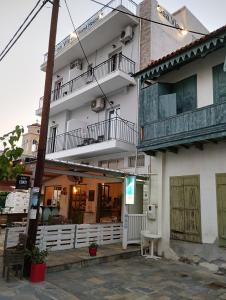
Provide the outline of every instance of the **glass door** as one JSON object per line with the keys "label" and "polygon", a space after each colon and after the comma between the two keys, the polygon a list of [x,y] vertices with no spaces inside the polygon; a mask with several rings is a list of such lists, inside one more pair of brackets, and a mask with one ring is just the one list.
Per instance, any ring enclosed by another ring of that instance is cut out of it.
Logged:
{"label": "glass door", "polygon": [[119,124],[120,110],[120,106],[109,111],[109,122],[108,135],[109,139],[118,139],[120,137],[119,134]]}
{"label": "glass door", "polygon": [[48,153],[52,153],[55,152],[56,148],[56,139],[57,127],[55,126],[50,128],[50,134],[49,143],[48,147],[49,145]]}

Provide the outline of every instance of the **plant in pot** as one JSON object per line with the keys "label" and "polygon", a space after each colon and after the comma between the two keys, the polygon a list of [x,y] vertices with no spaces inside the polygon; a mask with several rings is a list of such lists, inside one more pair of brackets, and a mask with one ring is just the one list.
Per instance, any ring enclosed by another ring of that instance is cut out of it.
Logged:
{"label": "plant in pot", "polygon": [[41,250],[37,247],[35,247],[31,250],[28,250],[27,248],[26,255],[26,256],[30,258],[31,262],[31,266],[30,279],[31,282],[41,282],[45,280],[46,266],[46,258],[48,254],[48,251],[46,250]]}
{"label": "plant in pot", "polygon": [[90,256],[96,256],[98,245],[96,242],[92,242],[89,246],[89,252]]}

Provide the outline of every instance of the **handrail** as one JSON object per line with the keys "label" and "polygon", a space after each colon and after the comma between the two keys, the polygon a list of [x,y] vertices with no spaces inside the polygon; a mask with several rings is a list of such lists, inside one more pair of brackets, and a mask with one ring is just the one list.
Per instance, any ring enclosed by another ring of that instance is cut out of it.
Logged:
{"label": "handrail", "polygon": [[[136,10],[136,9],[138,5],[132,0],[111,0],[111,1],[107,3],[104,7],[99,10],[88,19],[84,22],[74,31],[75,37],[71,37],[73,36],[71,35],[66,36],[63,40],[56,44],[55,49],[55,55],[59,53],[61,49],[75,40],[77,40],[76,35],[78,34],[82,34],[85,32],[89,31],[96,23],[98,20],[103,18],[103,15],[108,16],[106,15],[110,14],[106,11],[110,10],[110,11],[115,10],[108,7],[109,6],[116,8],[119,6],[123,6],[130,10],[132,13],[136,14],[136,12],[137,11],[132,11],[132,10],[128,4],[133,5],[135,9]],[[48,53],[44,53],[44,63],[46,62]],[[104,15],[105,9],[106,13]],[[92,21],[93,19],[93,22],[89,22]]]}
{"label": "handrail", "polygon": [[154,121],[150,122],[146,122],[145,125],[146,127],[146,125],[150,125],[159,123],[170,120],[176,118],[180,117],[193,113],[208,109],[209,108],[213,108],[218,106],[223,105],[225,104],[226,106],[226,101],[223,101],[219,103],[215,103],[211,104],[201,107],[193,109],[192,110],[181,113],[168,117],[167,118]]}
{"label": "handrail", "polygon": [[[113,59],[114,58],[110,58],[102,62],[88,71],[85,72],[65,83],[58,89],[56,89],[52,90],[51,102],[55,101],[62,98],[62,97],[71,93],[81,88],[86,85],[90,82],[93,82],[95,78],[98,80],[103,78],[112,73],[115,71],[119,70],[127,74],[133,74],[135,71],[135,62],[130,59],[124,55],[120,54],[118,56],[117,64],[112,67]],[[42,98],[40,99],[39,108],[43,107],[42,106]]]}
{"label": "handrail", "polygon": [[69,131],[58,135],[53,138],[49,138],[47,142],[47,153],[51,153],[83,146],[86,146],[91,144],[98,143],[110,140],[117,140],[122,141],[126,143],[135,144],[135,133],[134,135],[135,127],[135,123],[116,117],[114,118],[88,125],[87,127],[83,129],[81,128]]}

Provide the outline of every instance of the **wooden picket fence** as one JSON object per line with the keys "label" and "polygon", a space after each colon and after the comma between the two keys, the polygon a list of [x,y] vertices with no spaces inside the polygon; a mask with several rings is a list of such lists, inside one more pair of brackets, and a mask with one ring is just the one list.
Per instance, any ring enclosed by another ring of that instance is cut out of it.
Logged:
{"label": "wooden picket fence", "polygon": [[[50,251],[64,250],[69,249],[85,247],[89,246],[91,242],[96,242],[100,245],[110,244],[117,243],[122,241],[122,223],[113,223],[109,224],[83,224],[79,225],[75,224],[59,225],[39,226],[37,232],[36,245],[41,249],[47,249]],[[17,245],[20,232],[21,233],[26,233],[26,227],[13,227],[7,229],[8,231],[6,246],[8,248]]]}
{"label": "wooden picket fence", "polygon": [[96,242],[99,245],[118,243],[122,241],[122,223],[112,223],[110,224],[80,224],[76,226],[76,231],[75,248],[85,247],[89,246],[92,242]]}

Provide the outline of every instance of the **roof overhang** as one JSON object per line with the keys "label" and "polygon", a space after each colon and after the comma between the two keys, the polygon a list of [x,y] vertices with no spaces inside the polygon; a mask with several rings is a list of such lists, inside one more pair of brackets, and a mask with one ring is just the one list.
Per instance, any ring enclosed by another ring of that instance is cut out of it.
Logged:
{"label": "roof overhang", "polygon": [[[115,179],[123,181],[126,176],[133,176],[136,174],[122,171],[105,168],[94,166],[83,164],[72,162],[68,162],[56,160],[45,160],[44,172],[43,181],[46,181],[62,175],[75,176],[87,178],[108,179]],[[31,162],[25,163],[25,174],[31,175],[36,165],[36,160]],[[148,176],[144,175],[136,175],[136,181],[144,182],[148,180]]]}
{"label": "roof overhang", "polygon": [[150,66],[134,74],[134,76],[139,78],[143,83],[147,80],[154,80],[163,75],[175,69],[191,62],[198,59],[206,57],[209,54],[213,52],[226,46],[226,29],[221,33],[216,34],[218,35],[211,35],[207,38],[204,37],[199,40],[192,43],[158,60],[151,63]]}

